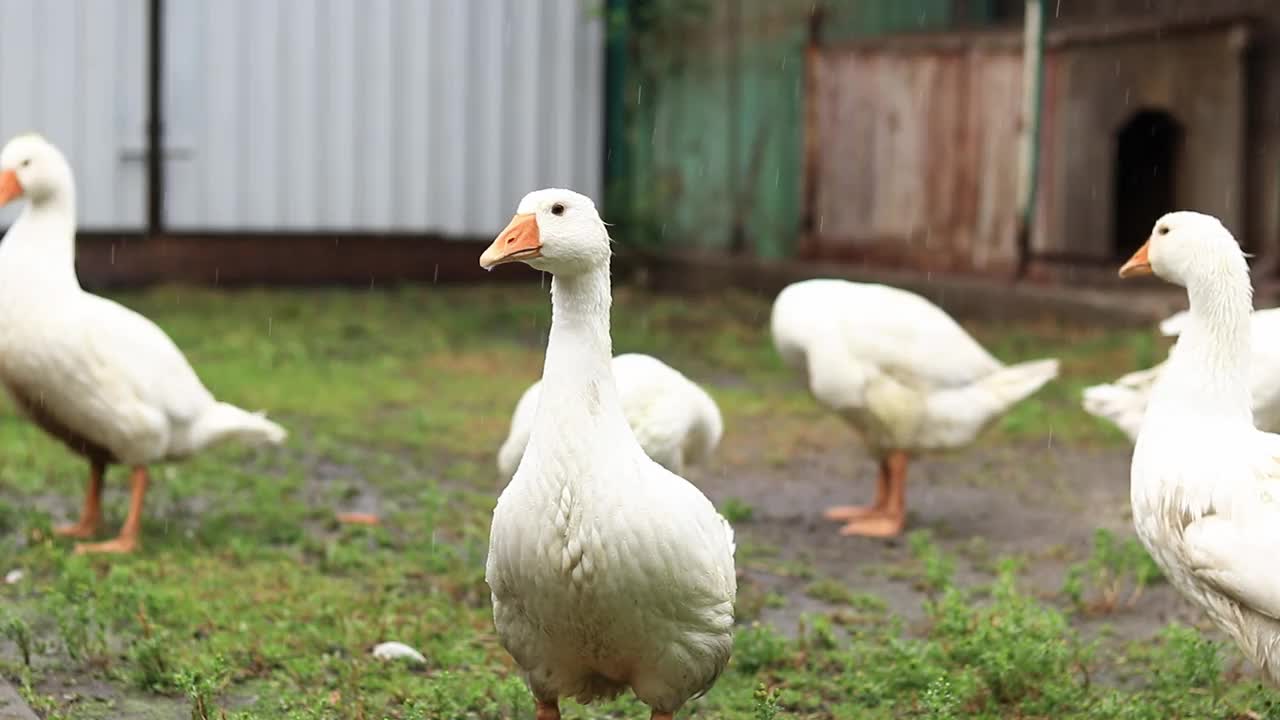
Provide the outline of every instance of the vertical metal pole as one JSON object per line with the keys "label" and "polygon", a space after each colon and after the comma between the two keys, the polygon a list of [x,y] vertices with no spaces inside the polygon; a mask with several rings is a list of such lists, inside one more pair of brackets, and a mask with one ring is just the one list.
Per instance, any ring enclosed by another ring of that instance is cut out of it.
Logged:
{"label": "vertical metal pole", "polygon": [[1029,268],[1032,254],[1031,239],[1036,209],[1039,157],[1039,137],[1041,122],[1045,17],[1043,11],[1043,0],[1026,0],[1024,33],[1022,126],[1021,131],[1018,176],[1018,277],[1023,277]]}
{"label": "vertical metal pole", "polygon": [[164,227],[164,165],[163,98],[163,71],[164,49],[162,40],[164,19],[163,12],[163,0],[149,0],[149,7],[147,35],[148,39],[148,88],[146,137],[147,149],[147,193],[148,201],[147,230],[149,237],[161,233]]}

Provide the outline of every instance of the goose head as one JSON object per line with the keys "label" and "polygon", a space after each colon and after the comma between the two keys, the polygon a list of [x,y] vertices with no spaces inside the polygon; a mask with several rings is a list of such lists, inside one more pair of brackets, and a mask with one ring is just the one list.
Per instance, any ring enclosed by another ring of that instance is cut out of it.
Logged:
{"label": "goose head", "polygon": [[56,197],[67,195],[73,186],[72,172],[63,154],[53,145],[37,134],[24,134],[11,139],[0,152],[0,207],[25,196],[31,203],[38,205]]}
{"label": "goose head", "polygon": [[1153,274],[1168,282],[1185,287],[1196,280],[1221,275],[1233,275],[1242,270],[1247,274],[1247,265],[1242,251],[1234,237],[1216,217],[1192,211],[1181,211],[1165,214],[1156,222],[1148,239],[1118,271],[1121,279]]}
{"label": "goose head", "polygon": [[610,241],[605,225],[590,198],[567,189],[544,189],[528,193],[519,203],[515,216],[480,258],[480,266],[488,270],[499,265],[514,262],[523,262],[537,269],[557,275],[575,275],[588,272],[608,263],[611,254]]}

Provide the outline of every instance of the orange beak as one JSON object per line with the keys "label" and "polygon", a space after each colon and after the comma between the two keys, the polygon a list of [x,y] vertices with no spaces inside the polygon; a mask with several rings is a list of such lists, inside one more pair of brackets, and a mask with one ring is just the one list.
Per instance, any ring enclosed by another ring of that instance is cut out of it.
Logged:
{"label": "orange beak", "polygon": [[1151,275],[1153,272],[1148,255],[1149,241],[1142,245],[1124,265],[1119,270],[1119,278],[1127,278]]}
{"label": "orange beak", "polygon": [[541,246],[539,230],[535,214],[516,214],[509,224],[497,237],[480,258],[480,266],[488,271],[498,265],[541,257]]}
{"label": "orange beak", "polygon": [[16,174],[13,170],[8,170],[0,174],[0,206],[6,205],[24,194],[24,190]]}

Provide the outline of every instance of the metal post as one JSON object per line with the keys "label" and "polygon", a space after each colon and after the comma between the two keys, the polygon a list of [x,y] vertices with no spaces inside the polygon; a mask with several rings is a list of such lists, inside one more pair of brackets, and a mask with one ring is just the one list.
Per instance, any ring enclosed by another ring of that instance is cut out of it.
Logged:
{"label": "metal post", "polygon": [[163,0],[150,0],[148,23],[148,114],[146,130],[146,139],[148,215],[147,226],[148,237],[162,233],[164,225],[164,136],[162,119],[163,115],[163,71],[164,49],[162,40],[164,19],[163,10]]}
{"label": "metal post", "polygon": [[1017,242],[1018,252],[1017,277],[1024,277],[1029,267],[1032,255],[1031,238],[1036,209],[1039,156],[1039,137],[1041,121],[1045,17],[1043,11],[1043,0],[1026,0],[1023,54],[1023,98],[1018,177],[1018,207],[1019,213]]}

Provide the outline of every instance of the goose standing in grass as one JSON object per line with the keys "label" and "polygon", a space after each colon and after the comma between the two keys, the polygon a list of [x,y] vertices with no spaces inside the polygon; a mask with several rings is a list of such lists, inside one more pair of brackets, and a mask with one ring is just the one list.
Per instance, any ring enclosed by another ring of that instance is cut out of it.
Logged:
{"label": "goose standing in grass", "polygon": [[90,461],[90,481],[80,521],[57,529],[59,535],[85,539],[97,534],[101,521],[100,498],[107,464],[116,463],[132,466],[132,496],[128,515],[118,537],[110,542],[77,545],[77,552],[130,552],[138,546],[148,464],[185,457],[224,440],[281,443],[286,431],[264,417],[215,400],[170,338],[150,320],[112,301],[83,291],[74,268],[76,219],[74,179],[67,161],[55,147],[35,134],[13,138],[0,152],[0,206],[24,197],[27,205],[0,243],[0,379],[16,404],[35,424]]}
{"label": "goose standing in grass", "polygon": [[1233,236],[1215,217],[1192,212],[1174,212],[1159,218],[1148,240],[1119,271],[1122,278],[1152,274],[1186,288],[1191,306],[1186,324],[1155,385],[1136,442],[1131,465],[1131,501],[1135,527],[1142,542],[1176,588],[1205,611],[1275,683],[1280,683],[1280,575],[1275,571],[1280,548],[1280,435],[1259,431],[1253,423],[1250,392],[1250,323],[1252,286],[1245,257]]}
{"label": "goose standing in grass", "polygon": [[840,534],[885,537],[898,535],[905,526],[905,480],[909,456],[914,452],[954,448],[969,444],[987,424],[1058,375],[1058,360],[1048,359],[1005,366],[964,331],[949,315],[922,297],[897,288],[832,279],[816,279],[791,284],[778,295],[773,306],[771,324],[774,345],[786,364],[804,374],[814,398],[854,426],[880,463],[875,499],[870,506],[838,506],[826,510],[825,517],[844,524]]}
{"label": "goose standing in grass", "polygon": [[669,720],[680,707],[712,686],[730,658],[736,585],[733,530],[699,489],[646,456],[627,421],[612,370],[610,325],[610,239],[591,199],[571,191],[548,188],[523,197],[514,218],[479,259],[484,269],[518,261],[552,274],[552,318],[539,400],[524,457],[495,506],[486,570],[499,640],[523,670],[541,720],[559,719],[559,699],[571,696],[584,703],[615,696],[629,687],[652,711],[652,718]]}
{"label": "goose standing in grass", "polygon": [[[639,443],[649,457],[677,475],[683,474],[686,464],[698,464],[708,459],[720,442],[723,432],[723,420],[717,405],[707,392],[678,371],[652,356],[630,353],[613,357],[612,370],[618,387],[622,409]],[[541,382],[535,382],[520,398],[513,414],[510,433],[498,452],[498,467],[503,477],[509,480],[514,474],[529,440],[540,395]]]}
{"label": "goose standing in grass", "polygon": [[[1280,431],[1280,307],[1254,311],[1251,316],[1251,393],[1254,422],[1258,428],[1270,432]],[[1132,440],[1136,440],[1153,386],[1166,362],[1150,368],[1129,373],[1112,382],[1086,388],[1083,393],[1083,407],[1088,413],[1113,423]],[[1177,337],[1189,321],[1189,312],[1182,311],[1162,321],[1158,327],[1164,336]]]}

